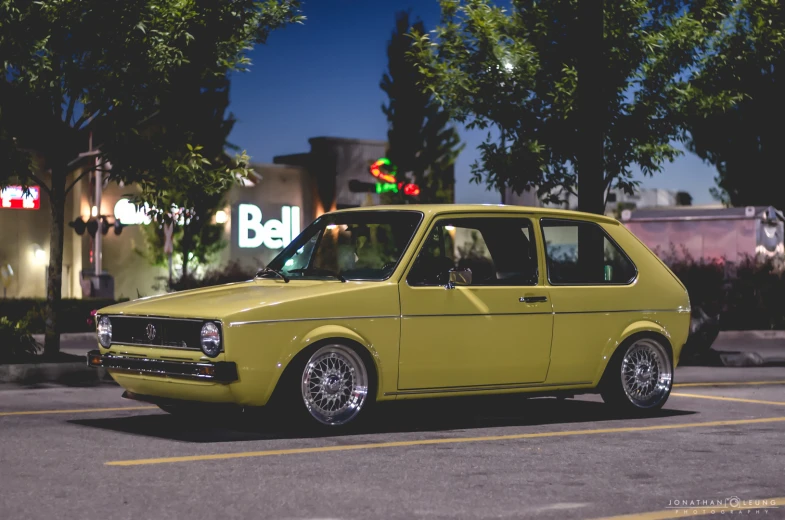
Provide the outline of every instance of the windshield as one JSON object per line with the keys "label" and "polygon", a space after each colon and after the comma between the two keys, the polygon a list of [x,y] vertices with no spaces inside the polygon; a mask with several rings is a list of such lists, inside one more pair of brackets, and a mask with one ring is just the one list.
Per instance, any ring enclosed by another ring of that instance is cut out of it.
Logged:
{"label": "windshield", "polygon": [[[402,211],[361,211],[323,215],[309,226],[268,265],[269,269],[276,271],[291,279],[384,280],[390,276],[401,258],[422,219],[422,212]],[[259,276],[275,277],[275,273],[269,271]]]}

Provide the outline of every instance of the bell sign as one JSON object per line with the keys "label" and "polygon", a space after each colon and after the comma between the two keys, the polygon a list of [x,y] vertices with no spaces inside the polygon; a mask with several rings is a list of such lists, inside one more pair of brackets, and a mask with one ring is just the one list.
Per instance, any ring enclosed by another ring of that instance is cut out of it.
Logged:
{"label": "bell sign", "polygon": [[254,204],[238,204],[238,244],[240,248],[257,248],[263,245],[269,249],[276,250],[287,246],[300,232],[300,208],[296,206],[283,206],[281,212],[281,220],[271,219],[264,223],[262,221],[262,210]]}

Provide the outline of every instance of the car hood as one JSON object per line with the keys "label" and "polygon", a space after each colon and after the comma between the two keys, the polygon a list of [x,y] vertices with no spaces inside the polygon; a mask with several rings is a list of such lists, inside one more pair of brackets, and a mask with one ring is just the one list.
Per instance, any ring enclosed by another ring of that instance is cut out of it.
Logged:
{"label": "car hood", "polygon": [[230,322],[369,316],[383,315],[388,316],[399,314],[397,284],[390,282],[348,282],[316,280],[293,280],[288,283],[278,280],[254,280],[250,281],[147,297],[100,309],[99,314],[173,317],[184,318],[218,319]]}

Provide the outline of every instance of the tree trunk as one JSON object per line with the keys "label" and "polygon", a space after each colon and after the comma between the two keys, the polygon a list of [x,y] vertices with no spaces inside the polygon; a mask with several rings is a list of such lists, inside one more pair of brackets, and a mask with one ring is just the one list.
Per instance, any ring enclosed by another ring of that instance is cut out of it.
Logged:
{"label": "tree trunk", "polygon": [[604,76],[605,62],[603,55],[603,0],[578,0],[578,11],[576,49],[578,78],[577,85],[578,135],[577,147],[578,210],[591,213],[604,214],[605,206],[604,158],[604,118],[606,107],[603,95],[602,80]]}
{"label": "tree trunk", "polygon": [[64,166],[52,169],[52,178],[50,194],[51,222],[50,227],[50,245],[47,284],[47,300],[45,312],[45,331],[44,356],[48,358],[56,357],[60,350],[60,340],[58,322],[58,313],[61,299],[65,209],[67,168]]}

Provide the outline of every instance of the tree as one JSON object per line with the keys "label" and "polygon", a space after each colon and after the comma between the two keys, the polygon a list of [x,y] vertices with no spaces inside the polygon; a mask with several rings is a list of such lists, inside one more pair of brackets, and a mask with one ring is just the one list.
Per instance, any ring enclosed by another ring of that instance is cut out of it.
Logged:
{"label": "tree", "polygon": [[718,45],[718,51],[709,61],[696,80],[699,87],[712,93],[729,91],[743,94],[743,99],[727,110],[705,114],[695,111],[688,120],[689,137],[688,148],[717,169],[716,186],[711,192],[719,201],[736,206],[770,205],[780,208],[785,207],[785,197],[780,189],[772,189],[781,184],[782,172],[781,148],[785,140],[785,128],[781,123],[785,117],[785,7],[780,2],[743,0],[736,5]]}
{"label": "tree", "polygon": [[[150,251],[146,256],[155,264],[165,264],[163,223],[174,223],[174,246],[182,260],[182,277],[189,278],[191,263],[206,263],[208,258],[225,247],[222,225],[211,222],[231,186],[231,176],[214,186],[206,186],[204,180],[215,173],[221,181],[227,171],[241,177],[247,173],[247,157],[229,158],[225,149],[237,149],[226,141],[235,123],[233,114],[225,115],[229,104],[229,79],[192,68],[177,77],[177,86],[159,104],[158,112],[144,132],[133,134],[133,144],[126,138],[122,143],[113,143],[111,149],[116,150],[115,159],[128,168],[149,173],[137,179],[143,193],[134,197],[138,203],[152,206],[155,220],[146,230]],[[203,181],[194,183],[190,178],[182,178],[180,173],[192,174],[193,155],[198,155],[202,170],[193,176]],[[161,166],[175,170],[170,176],[156,170]],[[155,154],[135,155],[138,149],[155,150]],[[172,206],[177,208],[177,219],[171,210]]]}
{"label": "tree", "polygon": [[[415,199],[419,202],[452,202],[454,198],[454,178],[452,166],[463,147],[457,131],[448,125],[450,116],[433,97],[430,93],[424,92],[420,85],[423,79],[416,66],[409,57],[414,41],[408,34],[411,30],[424,33],[423,22],[418,21],[411,25],[409,13],[404,11],[396,15],[396,27],[388,46],[388,70],[383,76],[379,87],[387,94],[389,102],[381,107],[389,123],[387,156],[396,167],[400,177],[406,176],[421,187],[421,194]],[[409,202],[413,199],[400,193],[390,197],[399,202]]]}
{"label": "tree", "polygon": [[685,191],[678,191],[676,194],[676,205],[681,206],[691,206],[693,201],[691,194]]}
{"label": "tree", "polygon": [[608,192],[615,187],[631,193],[638,183],[632,177],[634,164],[646,175],[652,175],[681,153],[673,142],[683,138],[683,116],[686,105],[700,106],[702,111],[729,106],[736,98],[726,93],[708,96],[690,83],[709,53],[732,2],[690,2],[678,0],[627,0],[601,3],[588,0],[556,0],[547,2],[513,0],[510,12],[488,0],[441,0],[442,22],[432,37],[417,32],[414,53],[423,75],[425,88],[443,103],[452,116],[469,128],[488,129],[488,137],[480,147],[480,159],[472,166],[473,180],[499,190],[509,187],[518,193],[532,187],[547,202],[562,202],[578,185],[580,209],[603,213]]}
{"label": "tree", "polygon": [[[117,145],[146,144],[133,137],[148,127],[164,97],[175,95],[179,75],[200,71],[224,78],[228,70],[245,70],[250,62],[246,53],[256,43],[264,43],[271,30],[299,20],[297,0],[229,0],[217,1],[141,0],[133,2],[108,2],[104,0],[0,0],[0,57],[4,66],[0,89],[0,159],[14,167],[0,171],[0,183],[19,182],[26,185],[38,184],[51,202],[50,255],[47,292],[45,355],[52,355],[59,351],[57,312],[61,294],[65,203],[68,192],[88,169],[75,179],[68,164],[85,150],[90,132],[101,146],[95,165],[113,163],[112,175],[127,182],[168,178],[171,159],[157,156],[158,147],[119,154]],[[159,162],[142,170],[114,159],[125,154]],[[214,186],[214,177],[192,177],[193,183]],[[40,164],[33,165],[34,156]]]}

